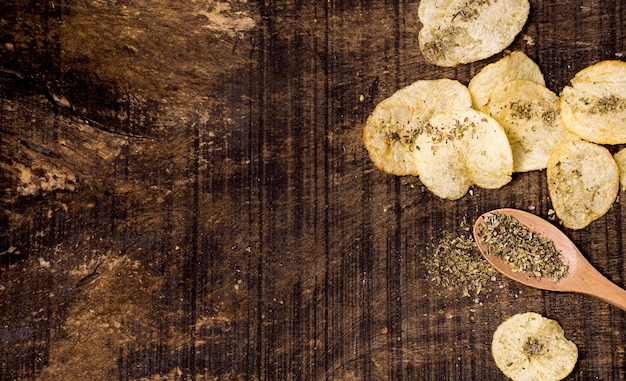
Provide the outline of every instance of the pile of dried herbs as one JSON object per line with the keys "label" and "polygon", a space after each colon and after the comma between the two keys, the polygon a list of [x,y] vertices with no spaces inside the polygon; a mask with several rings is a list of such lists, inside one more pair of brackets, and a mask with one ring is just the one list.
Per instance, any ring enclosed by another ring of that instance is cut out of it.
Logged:
{"label": "pile of dried herbs", "polygon": [[430,280],[442,288],[460,290],[463,296],[470,297],[470,296],[477,297],[485,285],[489,282],[496,280],[497,271],[484,259],[480,253],[474,240],[469,236],[456,236],[451,233],[446,233],[440,240],[434,249],[433,254],[426,263]]}
{"label": "pile of dried herbs", "polygon": [[524,272],[534,279],[548,278],[556,282],[568,275],[568,266],[562,261],[560,253],[555,247],[553,241],[530,230],[516,219],[511,216],[498,213],[491,213],[483,217],[484,223],[479,233],[480,241],[488,246],[489,254],[498,257],[511,266],[513,272]]}

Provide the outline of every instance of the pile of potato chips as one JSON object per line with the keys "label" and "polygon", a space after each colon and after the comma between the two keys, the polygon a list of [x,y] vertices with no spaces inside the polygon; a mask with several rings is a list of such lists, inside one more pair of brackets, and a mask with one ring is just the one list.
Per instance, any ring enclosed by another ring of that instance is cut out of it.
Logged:
{"label": "pile of potato chips", "polygon": [[602,144],[626,144],[626,61],[604,61],[581,70],[559,96],[547,88],[540,67],[522,52],[514,52],[498,61],[486,66],[472,78],[467,86],[450,79],[420,80],[398,91],[378,104],[368,119],[364,129],[364,143],[375,166],[387,173],[399,176],[419,176],[421,182],[438,197],[453,200],[463,197],[472,186],[495,189],[502,187],[511,181],[513,173],[546,169],[549,193],[555,211],[565,227],[579,230],[606,213],[615,201],[621,183],[626,188],[626,151],[613,155]]}

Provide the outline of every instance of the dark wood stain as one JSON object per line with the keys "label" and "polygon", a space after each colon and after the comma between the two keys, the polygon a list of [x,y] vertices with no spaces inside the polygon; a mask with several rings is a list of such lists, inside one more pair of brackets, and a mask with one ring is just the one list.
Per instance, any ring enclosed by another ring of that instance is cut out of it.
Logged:
{"label": "dark wood stain", "polygon": [[[78,2],[11,0],[0,5],[0,224],[0,380],[205,380],[415,380],[504,379],[490,357],[490,340],[497,325],[509,315],[532,310],[559,321],[580,350],[579,362],[568,380],[625,379],[625,312],[581,296],[540,292],[502,280],[481,294],[480,304],[453,291],[439,290],[428,279],[424,261],[444,232],[463,233],[461,222],[497,207],[531,208],[544,217],[551,207],[543,172],[516,174],[512,182],[500,190],[478,190],[455,202],[440,200],[424,189],[418,179],[391,177],[373,168],[361,141],[364,122],[378,102],[417,79],[456,78],[465,83],[483,67],[503,55],[456,68],[440,68],[424,63],[417,44],[419,1],[229,2],[100,1]],[[523,50],[541,66],[549,88],[558,93],[579,69],[604,59],[623,59],[626,52],[625,6],[619,1],[533,1],[530,19],[510,49]],[[599,270],[619,285],[625,284],[623,204],[619,199],[607,215],[581,231],[566,231]]]}

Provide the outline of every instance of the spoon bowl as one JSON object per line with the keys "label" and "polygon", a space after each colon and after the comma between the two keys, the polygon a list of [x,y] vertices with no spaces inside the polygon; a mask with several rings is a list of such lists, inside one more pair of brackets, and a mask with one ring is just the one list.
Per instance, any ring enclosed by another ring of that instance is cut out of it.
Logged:
{"label": "spoon bowl", "polygon": [[[511,279],[528,286],[549,291],[568,292],[580,293],[600,299],[626,311],[626,291],[613,283],[596,270],[586,259],[576,246],[564,233],[551,223],[533,214],[521,210],[504,208],[491,211],[483,214],[476,221],[473,228],[474,238],[481,252],[488,262],[501,273]],[[568,266],[568,274],[557,282],[547,278],[534,279],[524,272],[514,272],[509,264],[494,255],[489,254],[488,246],[481,241],[480,234],[486,215],[497,214],[510,216],[514,218],[533,232],[552,240],[556,249],[560,252],[562,261]]]}

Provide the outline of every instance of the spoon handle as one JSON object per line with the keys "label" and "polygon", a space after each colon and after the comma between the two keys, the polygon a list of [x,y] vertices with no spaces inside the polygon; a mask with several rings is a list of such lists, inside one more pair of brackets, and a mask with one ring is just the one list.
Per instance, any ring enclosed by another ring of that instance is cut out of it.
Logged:
{"label": "spoon handle", "polygon": [[623,310],[626,311],[626,291],[612,282],[604,276],[592,266],[584,266],[578,270],[580,271],[578,275],[582,281],[580,287],[577,292],[597,298]]}

